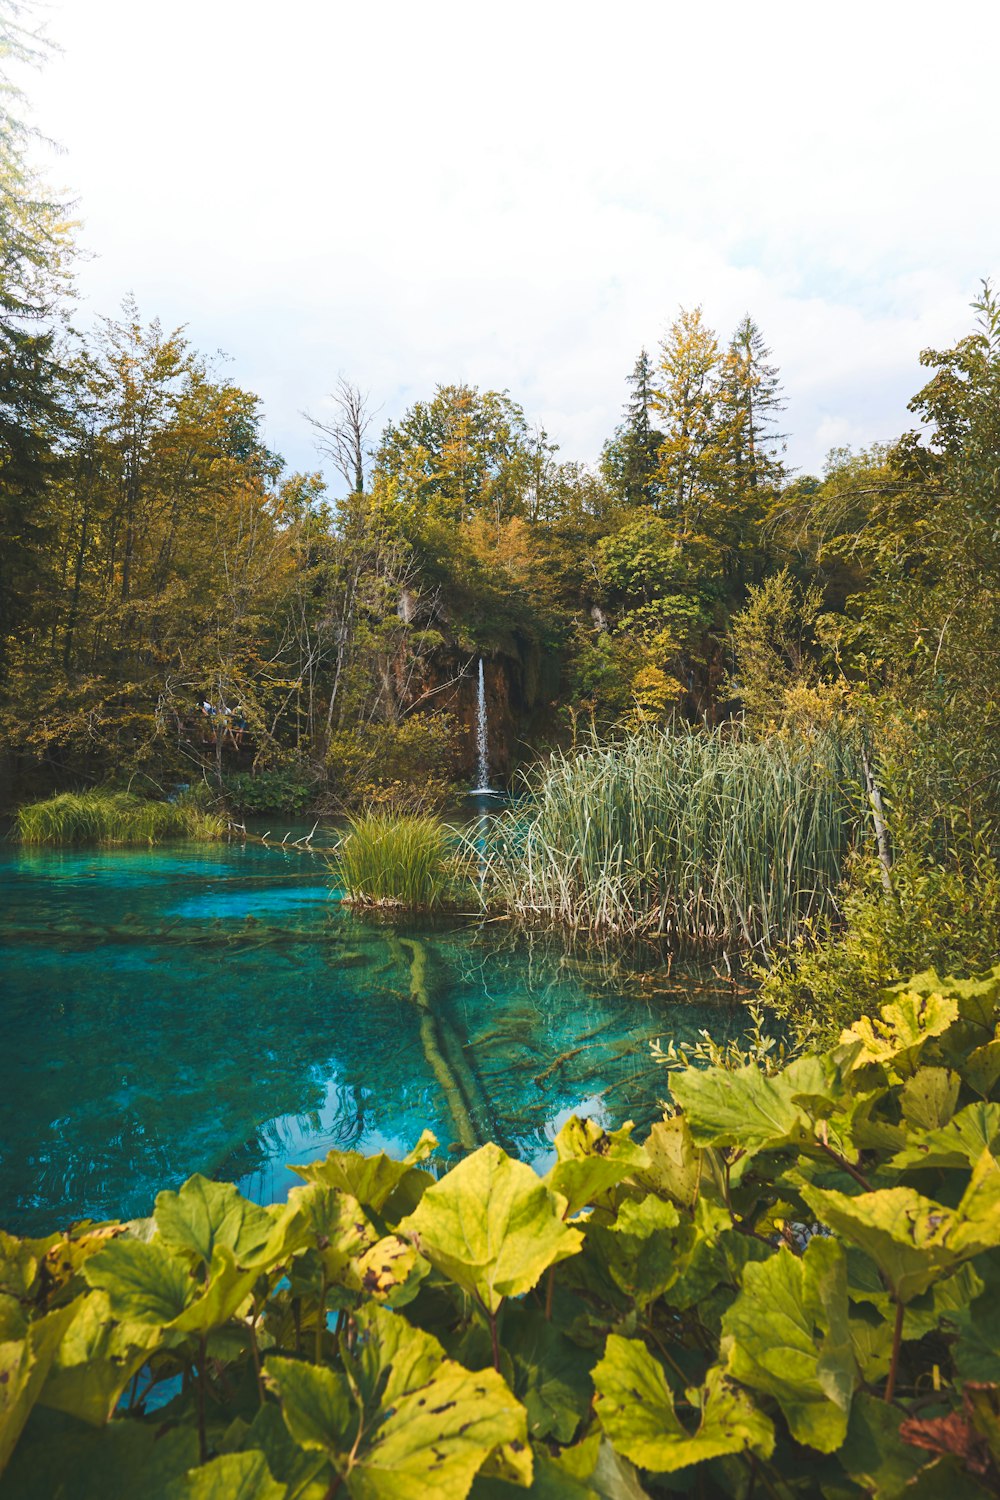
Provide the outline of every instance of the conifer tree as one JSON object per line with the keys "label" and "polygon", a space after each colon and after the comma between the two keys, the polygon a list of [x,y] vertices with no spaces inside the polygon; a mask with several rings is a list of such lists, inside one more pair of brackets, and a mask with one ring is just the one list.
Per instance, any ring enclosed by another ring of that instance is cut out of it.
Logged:
{"label": "conifer tree", "polygon": [[654,508],[658,505],[660,489],[657,477],[659,447],[664,435],[654,428],[650,420],[650,410],[654,399],[652,363],[644,347],[637,359],[632,372],[627,378],[632,390],[625,408],[623,423],[617,428],[614,437],[605,445],[602,461],[605,476],[621,499],[630,506],[648,505]]}

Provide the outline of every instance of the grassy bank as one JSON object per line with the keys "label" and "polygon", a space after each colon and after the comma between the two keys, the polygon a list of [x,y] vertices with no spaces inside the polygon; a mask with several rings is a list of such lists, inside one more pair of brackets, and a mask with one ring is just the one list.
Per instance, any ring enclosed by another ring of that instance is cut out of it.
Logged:
{"label": "grassy bank", "polygon": [[534,783],[523,803],[496,821],[486,838],[483,899],[523,918],[596,933],[658,934],[680,942],[721,943],[757,948],[792,939],[803,923],[829,910],[858,824],[855,759],[843,740],[829,735],[809,742],[779,737],[756,742],[698,731],[638,736],[609,746],[594,745],[573,756],[557,754]]}
{"label": "grassy bank", "polygon": [[221,836],[225,830],[224,820],[206,811],[192,798],[183,797],[174,802],[154,801],[123,791],[98,790],[79,793],[65,793],[19,808],[15,818],[15,835],[22,843],[37,845],[132,845],[153,844],[176,838],[209,839]]}

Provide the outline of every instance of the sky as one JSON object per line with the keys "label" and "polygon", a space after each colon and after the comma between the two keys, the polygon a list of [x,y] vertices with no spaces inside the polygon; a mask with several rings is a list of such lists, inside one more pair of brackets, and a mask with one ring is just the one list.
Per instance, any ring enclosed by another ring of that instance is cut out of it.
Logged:
{"label": "sky", "polygon": [[75,200],[81,225],[78,323],[113,313],[131,291],[144,317],[186,327],[195,348],[228,354],[227,377],[262,397],[265,440],[299,471],[323,467],[305,411],[329,420],[329,394],[341,373],[369,393],[379,426],[444,382],[507,390],[560,447],[560,458],[593,462],[621,416],[628,374],[641,347],[654,351],[680,308],[702,304],[707,322],[726,338],[746,311],[757,320],[783,376],[789,461],[802,472],[818,472],[830,447],[890,439],[915,422],[905,404],[922,383],[919,350],[950,345],[971,327],[970,304],[983,277],[1000,273],[1000,114],[994,103],[1000,8],[994,0],[732,3],[508,1],[503,5],[410,0],[47,0],[44,27],[61,50],[39,72],[21,77],[37,125],[62,148],[44,158],[48,180]]}

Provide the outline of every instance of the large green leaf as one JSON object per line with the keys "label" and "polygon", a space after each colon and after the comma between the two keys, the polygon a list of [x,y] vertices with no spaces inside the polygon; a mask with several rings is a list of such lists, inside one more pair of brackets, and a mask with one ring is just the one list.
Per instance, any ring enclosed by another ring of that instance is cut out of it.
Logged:
{"label": "large green leaf", "polygon": [[786,1072],[768,1078],[753,1062],[738,1070],[690,1068],[673,1073],[669,1082],[673,1097],[682,1108],[694,1141],[701,1146],[740,1146],[748,1155],[793,1144],[803,1144],[813,1138],[812,1124],[806,1112],[795,1100],[802,1091],[803,1080]]}
{"label": "large green leaf", "polygon": [[946,1124],[911,1137],[907,1146],[892,1158],[890,1165],[899,1170],[919,1168],[959,1168],[975,1166],[985,1149],[994,1153],[1000,1143],[1000,1103],[986,1103],[979,1101],[962,1109]]}
{"label": "large green leaf", "polygon": [[985,1099],[991,1096],[1000,1077],[1000,1037],[996,1037],[990,1041],[975,1049],[959,1064],[962,1077],[972,1090]]}
{"label": "large green leaf", "polygon": [[959,1263],[964,1254],[948,1245],[948,1233],[955,1223],[954,1212],[908,1188],[886,1189],[854,1196],[805,1185],[801,1196],[822,1221],[865,1252],[883,1275],[894,1299],[905,1304],[924,1292]]}
{"label": "large green leaf", "polygon": [[578,1252],[583,1241],[580,1232],[562,1223],[566,1200],[551,1191],[526,1164],[514,1161],[492,1143],[473,1153],[425,1193],[415,1213],[400,1223],[399,1232],[412,1238],[425,1258],[469,1293],[476,1296],[489,1313],[495,1314],[505,1296],[519,1295],[531,1289],[550,1265]]}
{"label": "large green leaf", "polygon": [[109,1242],[102,1251],[87,1262],[83,1274],[89,1284],[106,1292],[113,1316],[123,1321],[159,1326],[172,1322],[198,1294],[199,1286],[192,1276],[187,1262],[159,1241],[145,1242],[126,1236]]}
{"label": "large green leaf", "polygon": [[958,1100],[961,1082],[958,1074],[951,1069],[936,1067],[920,1067],[915,1074],[905,1082],[900,1092],[900,1105],[903,1117],[908,1125],[916,1129],[932,1131],[947,1125],[954,1115]]}
{"label": "large green leaf", "polygon": [[671,1288],[687,1268],[696,1236],[695,1223],[670,1202],[649,1196],[641,1201],[627,1200],[621,1205],[615,1222],[608,1226],[588,1226],[587,1239],[598,1251],[609,1275],[618,1287],[643,1307]]}
{"label": "large green leaf", "polygon": [[747,1396],[729,1384],[720,1368],[713,1367],[703,1388],[686,1391],[686,1400],[698,1416],[693,1432],[682,1424],[676,1413],[673,1396],[661,1368],[640,1341],[609,1335],[604,1356],[593,1371],[598,1420],[616,1449],[641,1467],[659,1473],[669,1473],[722,1455],[749,1451],[768,1458],[774,1446],[774,1431],[769,1419],[755,1408]]}
{"label": "large green leaf", "polygon": [[930,1039],[943,1035],[959,1016],[958,1000],[938,993],[922,993],[909,989],[881,1008],[880,1019],[864,1017],[842,1033],[840,1041],[845,1046],[856,1045],[857,1049],[849,1066],[854,1070],[871,1065],[883,1066],[893,1078],[905,1078],[915,1074],[921,1053]]}
{"label": "large green leaf", "polygon": [[24,1339],[0,1344],[0,1474],[4,1470],[35,1402],[38,1398],[61,1341],[79,1310],[79,1303],[73,1303],[30,1322]]}
{"label": "large green leaf", "polygon": [[308,1182],[337,1189],[355,1199],[370,1213],[381,1215],[386,1212],[391,1221],[415,1208],[424,1191],[435,1179],[416,1165],[431,1154],[438,1144],[431,1131],[424,1131],[416,1147],[400,1162],[382,1153],[367,1157],[359,1153],[333,1150],[321,1161],[291,1168]]}
{"label": "large green leaf", "polygon": [[814,1236],[801,1259],[785,1247],[766,1261],[746,1266],[742,1290],[723,1318],[722,1353],[728,1357],[728,1372],[743,1383],[777,1399],[794,1439],[829,1454],[839,1447],[845,1435],[853,1392],[858,1378],[849,1329],[846,1264],[842,1249],[832,1240]]}
{"label": "large green leaf", "polygon": [[341,1283],[360,1292],[363,1274],[359,1268],[360,1261],[379,1241],[382,1236],[357,1199],[342,1189],[321,1181],[316,1181],[291,1190],[288,1197],[288,1208],[292,1221],[291,1237],[302,1244],[311,1246],[319,1253],[328,1284]]}
{"label": "large green leaf", "polygon": [[525,1303],[514,1303],[504,1311],[503,1346],[513,1360],[515,1394],[526,1408],[529,1434],[535,1440],[554,1436],[562,1444],[570,1443],[580,1423],[588,1411],[592,1394],[590,1370],[595,1356],[568,1339],[546,1320],[539,1309]]}
{"label": "large green leaf", "polygon": [[157,1196],[154,1217],[159,1235],[166,1246],[179,1251],[194,1262],[209,1266],[218,1245],[228,1247],[239,1266],[248,1267],[268,1264],[273,1256],[276,1225],[276,1215],[244,1198],[233,1184],[213,1181],[196,1173],[177,1192],[163,1191]]}
{"label": "large green leaf", "polygon": [[285,1500],[287,1486],[274,1480],[263,1453],[250,1451],[223,1455],[173,1481],[165,1492],[165,1500]]}
{"label": "large green leaf", "polygon": [[636,1170],[635,1176],[640,1185],[672,1201],[685,1210],[693,1211],[698,1199],[703,1167],[703,1153],[695,1143],[686,1116],[680,1114],[654,1123],[645,1144],[647,1162]]}
{"label": "large green leaf", "polygon": [[155,1326],[181,1333],[205,1333],[227,1321],[250,1294],[258,1273],[255,1269],[244,1270],[237,1266],[231,1249],[221,1242],[216,1245],[206,1283],[191,1274],[188,1260],[167,1248],[159,1239],[147,1243],[124,1236],[110,1241],[101,1252],[87,1261],[83,1273],[90,1285],[106,1292],[113,1316],[127,1323]]}
{"label": "large green leaf", "polygon": [[93,1290],[78,1306],[77,1315],[62,1338],[39,1398],[39,1404],[68,1413],[94,1425],[100,1425],[108,1420],[125,1388],[160,1341],[160,1329],[147,1325],[123,1323],[112,1317],[110,1303],[105,1293]]}
{"label": "large green leaf", "polygon": [[548,1186],[567,1200],[566,1216],[573,1216],[609,1189],[644,1165],[647,1159],[644,1150],[631,1139],[632,1122],[627,1122],[620,1130],[608,1132],[591,1120],[572,1116],[564,1125],[555,1138],[557,1161],[543,1179]]}
{"label": "large green leaf", "polygon": [[463,1500],[474,1475],[494,1450],[504,1444],[527,1445],[526,1415],[500,1376],[491,1370],[472,1373],[446,1358],[437,1341],[387,1310],[372,1306],[359,1314],[359,1357],[348,1375],[276,1356],[266,1360],[267,1380],[280,1397],[285,1420],[294,1439],[304,1447],[323,1451],[356,1500],[397,1500],[408,1493],[432,1500]]}

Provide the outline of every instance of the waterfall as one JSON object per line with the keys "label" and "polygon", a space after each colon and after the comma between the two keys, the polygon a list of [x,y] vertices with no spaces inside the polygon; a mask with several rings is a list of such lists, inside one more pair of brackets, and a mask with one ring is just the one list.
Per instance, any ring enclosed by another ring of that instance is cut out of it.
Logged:
{"label": "waterfall", "polygon": [[489,791],[488,723],[483,660],[480,656],[478,673],[477,728],[477,786],[475,790],[481,792]]}

